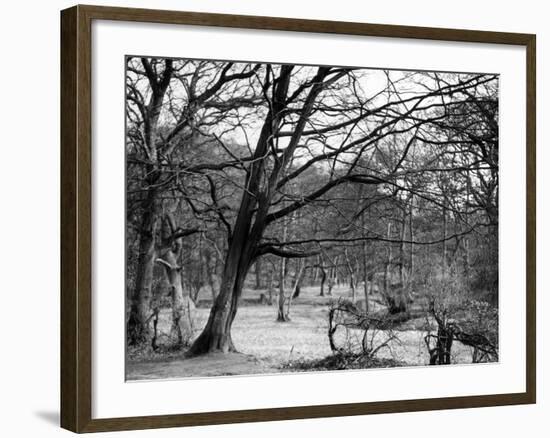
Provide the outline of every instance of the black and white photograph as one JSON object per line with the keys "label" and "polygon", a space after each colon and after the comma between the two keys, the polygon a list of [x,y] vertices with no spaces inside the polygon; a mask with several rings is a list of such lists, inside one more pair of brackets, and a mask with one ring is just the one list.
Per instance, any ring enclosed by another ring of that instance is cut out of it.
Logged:
{"label": "black and white photograph", "polygon": [[550,155],[542,146],[550,140],[550,90],[540,78],[550,77],[550,28],[543,2],[466,1],[447,9],[437,0],[377,2],[319,2],[235,0],[117,0],[85,2],[31,0],[7,3],[3,16],[2,129],[2,341],[1,436],[55,438],[99,433],[101,437],[208,438],[339,438],[361,436],[417,438],[538,437],[549,427],[550,379],[540,378],[550,361],[544,291],[550,287],[550,202],[543,202],[550,191]]}
{"label": "black and white photograph", "polygon": [[126,284],[126,306],[126,381],[450,365],[479,367],[499,361],[499,74],[486,72],[410,71],[375,67],[279,64],[257,61],[190,59],[127,55],[125,60]]}

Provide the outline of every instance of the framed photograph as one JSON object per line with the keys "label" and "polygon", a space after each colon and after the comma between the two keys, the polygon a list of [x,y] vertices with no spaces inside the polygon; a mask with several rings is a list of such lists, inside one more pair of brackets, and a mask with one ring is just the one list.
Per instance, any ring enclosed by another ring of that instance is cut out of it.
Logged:
{"label": "framed photograph", "polygon": [[88,6],[76,6],[61,12],[61,426],[76,433],[536,403],[535,241],[535,35],[494,32]]}

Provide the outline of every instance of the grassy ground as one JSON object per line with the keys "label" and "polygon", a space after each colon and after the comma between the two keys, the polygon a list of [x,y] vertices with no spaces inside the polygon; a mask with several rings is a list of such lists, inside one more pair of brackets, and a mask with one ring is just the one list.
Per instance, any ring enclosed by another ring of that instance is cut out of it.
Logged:
{"label": "grassy ground", "polygon": [[[328,338],[328,302],[339,297],[349,297],[349,289],[344,287],[334,288],[332,297],[318,297],[319,288],[307,287],[302,289],[300,296],[293,301],[290,314],[291,320],[285,323],[276,322],[276,305],[253,304],[263,291],[246,289],[243,294],[243,304],[239,309],[232,330],[233,341],[240,354],[222,355],[217,354],[194,358],[184,358],[183,353],[176,353],[168,357],[160,356],[129,360],[127,364],[127,380],[134,380],[160,378],[173,378],[224,375],[236,375],[281,372],[287,371],[295,364],[321,359],[331,354]],[[389,348],[381,349],[377,357],[383,359],[391,359],[403,365],[415,366],[428,364],[428,354],[424,342],[426,319],[419,318],[407,322],[396,334],[398,339],[391,342]],[[195,335],[199,334],[207,319],[210,311],[206,303],[202,303],[195,311]],[[471,363],[471,350],[455,342],[453,349],[455,363]],[[162,333],[168,333],[170,328],[169,311],[161,313],[158,329]],[[381,330],[377,335],[382,340],[388,333]],[[371,303],[371,308],[380,309],[381,304]]]}

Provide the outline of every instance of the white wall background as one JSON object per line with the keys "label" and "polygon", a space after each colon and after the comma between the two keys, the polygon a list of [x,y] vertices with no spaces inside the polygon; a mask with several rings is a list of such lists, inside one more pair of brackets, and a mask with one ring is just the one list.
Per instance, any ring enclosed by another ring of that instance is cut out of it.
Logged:
{"label": "white wall background", "polygon": [[[1,14],[0,103],[1,136],[0,147],[0,435],[12,437],[40,437],[69,436],[69,432],[58,429],[59,305],[59,10],[74,5],[69,1],[56,0],[47,2],[27,1],[5,3]],[[113,0],[106,2],[90,2],[95,4],[338,20],[536,33],[538,38],[537,64],[538,86],[538,315],[539,348],[538,401],[536,406],[508,407],[267,423],[105,434],[109,436],[169,437],[184,434],[188,437],[218,437],[230,435],[245,437],[313,436],[317,437],[342,436],[426,437],[436,433],[448,437],[542,437],[547,435],[550,387],[543,370],[549,363],[549,349],[541,349],[550,327],[543,319],[547,299],[542,295],[549,277],[545,274],[544,245],[549,239],[543,223],[550,218],[550,211],[543,199],[546,179],[542,173],[550,164],[548,155],[542,149],[549,132],[543,121],[548,119],[549,89],[544,81],[550,74],[547,57],[550,34],[544,2],[533,0],[519,2],[466,0],[458,2],[393,0],[384,2],[279,0],[270,2],[247,0],[160,0],[154,1]]]}

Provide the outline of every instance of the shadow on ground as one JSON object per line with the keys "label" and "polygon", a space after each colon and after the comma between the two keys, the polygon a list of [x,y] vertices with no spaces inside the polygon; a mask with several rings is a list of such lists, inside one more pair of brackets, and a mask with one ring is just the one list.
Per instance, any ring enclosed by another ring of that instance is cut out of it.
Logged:
{"label": "shadow on ground", "polygon": [[38,411],[34,413],[36,417],[40,419],[44,422],[54,426],[59,426],[60,422],[60,415],[58,411]]}

